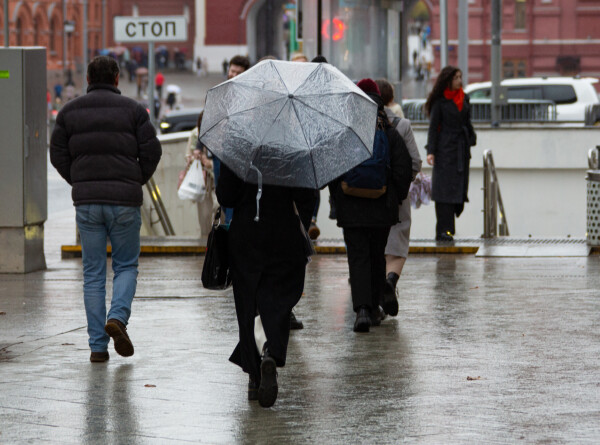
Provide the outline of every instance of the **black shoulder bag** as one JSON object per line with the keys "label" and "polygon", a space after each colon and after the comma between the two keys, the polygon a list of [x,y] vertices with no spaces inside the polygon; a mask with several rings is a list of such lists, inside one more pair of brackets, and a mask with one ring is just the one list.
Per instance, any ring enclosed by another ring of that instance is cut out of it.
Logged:
{"label": "black shoulder bag", "polygon": [[220,206],[216,213],[212,228],[207,240],[207,248],[201,278],[202,283],[205,288],[213,290],[221,290],[225,289],[231,285],[231,276],[229,268],[228,247],[228,230],[225,225],[220,224],[221,210]]}

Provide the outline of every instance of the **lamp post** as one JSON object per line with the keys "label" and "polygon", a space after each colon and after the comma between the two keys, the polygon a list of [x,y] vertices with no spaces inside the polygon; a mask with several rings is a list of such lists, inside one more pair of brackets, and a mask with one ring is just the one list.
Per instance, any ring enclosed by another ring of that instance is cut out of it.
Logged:
{"label": "lamp post", "polygon": [[106,48],[107,44],[106,39],[106,16],[107,18],[106,9],[106,0],[102,0],[102,31],[101,35],[102,41],[102,49]]}
{"label": "lamp post", "polygon": [[88,60],[88,0],[82,0],[83,4],[83,38],[82,43],[83,49],[83,79],[82,84],[83,94],[87,93],[86,80],[86,76]]}
{"label": "lamp post", "polygon": [[67,58],[66,60],[67,52],[67,35],[68,35],[66,27],[67,21],[67,0],[62,0],[62,8],[63,30],[63,40],[62,38],[63,43],[62,62],[63,72],[66,76],[67,66]]}
{"label": "lamp post", "polygon": [[459,37],[458,65],[462,72],[463,84],[468,85],[468,0],[459,0],[459,9],[458,13],[459,25],[458,24]]}
{"label": "lamp post", "polygon": [[448,17],[447,0],[440,0],[440,53],[441,69],[448,65]]}
{"label": "lamp post", "polygon": [[4,47],[8,48],[9,46],[9,20],[8,16],[9,12],[8,4],[8,0],[4,0]]}

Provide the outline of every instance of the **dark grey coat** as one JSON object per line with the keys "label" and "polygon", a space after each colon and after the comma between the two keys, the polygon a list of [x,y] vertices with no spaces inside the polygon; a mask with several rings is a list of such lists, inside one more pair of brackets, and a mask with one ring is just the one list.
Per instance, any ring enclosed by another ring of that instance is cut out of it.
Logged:
{"label": "dark grey coat", "polygon": [[132,99],[122,96],[116,87],[103,84],[93,84],[88,87],[88,93],[65,104],[58,115],[50,146],[50,159],[52,164],[66,181],[72,185],[72,197],[75,205],[86,204],[104,204],[130,206],[141,206],[143,199],[142,185],[148,181],[154,172],[161,157],[162,151],[154,129],[150,122],[148,113],[144,107]]}
{"label": "dark grey coat", "polygon": [[457,204],[468,202],[469,167],[471,158],[470,147],[476,145],[476,136],[470,118],[470,104],[466,95],[463,108],[460,112],[454,102],[443,97],[435,102],[431,108],[427,147],[427,154],[435,155],[432,179],[432,198],[435,202]]}

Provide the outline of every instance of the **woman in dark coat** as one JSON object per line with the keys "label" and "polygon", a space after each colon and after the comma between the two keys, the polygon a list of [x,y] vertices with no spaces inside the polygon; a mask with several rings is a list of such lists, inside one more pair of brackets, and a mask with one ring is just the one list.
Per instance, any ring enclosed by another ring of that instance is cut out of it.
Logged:
{"label": "woman in dark coat", "polygon": [[476,136],[470,118],[470,106],[468,98],[464,93],[462,87],[462,73],[457,67],[447,66],[440,73],[425,105],[425,110],[430,119],[427,147],[427,163],[433,166],[432,185],[432,198],[435,202],[436,216],[437,220],[436,229],[436,240],[452,242],[455,231],[455,216],[460,216],[468,199],[469,166],[471,156],[470,147],[476,145]]}
{"label": "woman in dark coat", "polygon": [[387,300],[384,291],[384,285],[386,277],[385,248],[391,226],[398,222],[398,213],[399,203],[406,198],[412,179],[412,163],[410,155],[402,137],[391,125],[384,110],[384,106],[377,84],[372,79],[363,79],[357,84],[378,106],[377,127],[385,131],[390,157],[386,183],[387,189],[383,195],[375,199],[348,195],[343,190],[342,183],[344,176],[328,185],[336,205],[337,225],[343,228],[344,238],[346,244],[349,267],[352,300],[356,318],[353,330],[357,332],[369,332],[371,326],[379,324],[382,318],[379,307],[380,303],[386,313],[393,313],[393,307],[397,313],[398,304],[394,293]]}
{"label": "woman in dark coat", "polygon": [[[242,367],[243,371],[249,374],[250,383],[248,396],[251,401],[257,399],[263,407],[274,405],[278,391],[275,366],[285,366],[290,327],[290,312],[302,296],[307,258],[299,219],[294,209],[294,203],[305,229],[309,227],[316,200],[316,190],[264,185],[260,202],[259,221],[254,221],[257,214],[257,185],[243,182],[223,163],[216,192],[219,203],[223,206],[235,209],[229,231],[229,255],[235,304],[239,328],[239,342],[230,358],[232,362]],[[259,314],[266,339],[263,350],[259,352],[255,335],[255,318]]]}

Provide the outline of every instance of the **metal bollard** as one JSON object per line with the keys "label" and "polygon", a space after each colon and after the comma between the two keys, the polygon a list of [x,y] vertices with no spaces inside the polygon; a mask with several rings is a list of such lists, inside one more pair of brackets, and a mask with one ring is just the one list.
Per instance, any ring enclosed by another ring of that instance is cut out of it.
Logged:
{"label": "metal bollard", "polygon": [[587,184],[587,218],[586,237],[588,246],[600,246],[600,155],[600,146],[588,150],[588,165],[590,169],[587,172],[586,178]]}

